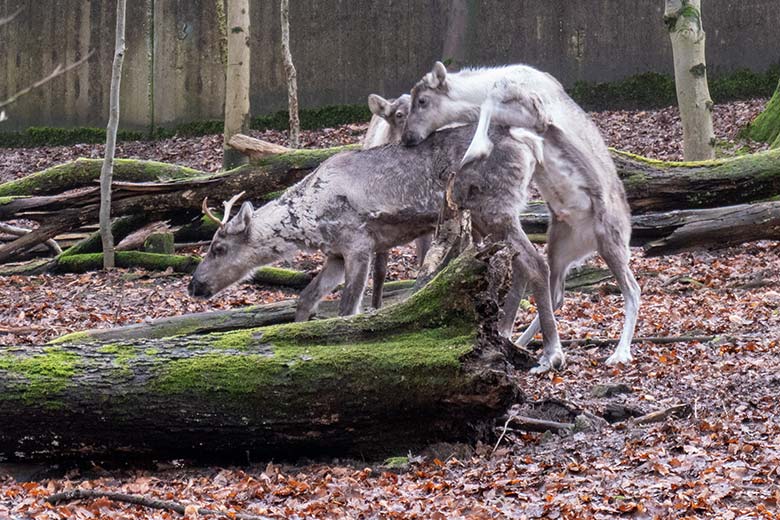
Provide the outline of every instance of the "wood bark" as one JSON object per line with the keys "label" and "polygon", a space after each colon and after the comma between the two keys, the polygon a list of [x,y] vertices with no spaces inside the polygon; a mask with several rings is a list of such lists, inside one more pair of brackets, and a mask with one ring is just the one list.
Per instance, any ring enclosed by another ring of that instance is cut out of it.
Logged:
{"label": "wood bark", "polygon": [[495,419],[521,397],[514,376],[515,366],[531,366],[533,357],[523,354],[497,333],[498,304],[511,280],[509,252],[493,249],[479,253],[469,252],[450,264],[432,283],[401,304],[386,307],[377,313],[216,334],[124,341],[117,343],[65,343],[39,347],[0,347],[0,416],[4,418],[0,434],[0,456],[15,460],[127,456],[210,458],[236,456],[242,460],[319,453],[340,453],[374,458],[407,451],[435,441],[472,440],[495,427]]}
{"label": "wood bark", "polygon": [[780,202],[769,202],[759,204],[735,206],[710,210],[706,218],[701,218],[687,222],[676,229],[664,238],[647,243],[644,247],[646,256],[656,256],[697,249],[712,249],[728,247],[755,240],[780,240]]}
{"label": "wood bark", "polygon": [[288,90],[289,132],[289,140],[291,148],[298,148],[300,144],[300,125],[298,103],[297,75],[290,48],[289,0],[280,0],[281,40],[281,45],[285,74]]}
{"label": "wood bark", "polygon": [[116,138],[120,114],[120,96],[122,72],[125,50],[125,26],[126,0],[117,0],[116,15],[115,47],[110,88],[109,120],[107,124],[105,153],[100,178],[100,200],[99,219],[100,231],[103,253],[103,269],[109,269],[115,267],[114,250],[114,240],[111,229],[111,189],[116,142]]}
{"label": "wood bark", "polygon": [[707,81],[705,51],[705,33],[703,29],[701,11],[701,0],[665,0],[664,19],[670,34],[674,59],[675,82],[684,138],[684,156],[686,161],[713,159],[715,140],[712,119],[712,109],[713,103],[710,96]]}
{"label": "wood bark", "polygon": [[228,37],[227,44],[228,60],[226,68],[225,103],[225,117],[223,155],[223,169],[227,170],[246,163],[246,157],[230,147],[228,143],[233,135],[247,132],[249,128],[250,108],[249,92],[250,88],[250,62],[251,58],[249,37],[250,31],[249,0],[227,0],[227,19]]}

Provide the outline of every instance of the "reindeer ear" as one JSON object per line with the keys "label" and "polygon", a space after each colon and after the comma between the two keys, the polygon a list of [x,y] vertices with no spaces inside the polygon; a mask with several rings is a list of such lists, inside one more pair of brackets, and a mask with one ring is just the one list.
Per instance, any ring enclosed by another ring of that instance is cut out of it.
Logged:
{"label": "reindeer ear", "polygon": [[444,88],[447,74],[446,68],[442,62],[437,61],[434,66],[430,74],[430,78],[429,83],[432,88]]}
{"label": "reindeer ear", "polygon": [[381,117],[385,117],[387,109],[390,103],[389,101],[380,96],[376,94],[371,94],[368,98],[368,105],[370,110],[373,114]]}
{"label": "reindeer ear", "polygon": [[251,202],[245,201],[242,205],[237,215],[227,223],[225,230],[227,234],[237,234],[245,232],[250,228],[252,218],[254,210]]}

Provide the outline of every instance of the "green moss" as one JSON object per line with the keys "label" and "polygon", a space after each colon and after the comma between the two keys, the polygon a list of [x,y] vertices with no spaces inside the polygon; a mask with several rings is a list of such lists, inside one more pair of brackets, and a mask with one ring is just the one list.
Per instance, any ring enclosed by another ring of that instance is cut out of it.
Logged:
{"label": "green moss", "polygon": [[780,83],[778,83],[776,90],[763,112],[756,117],[754,121],[750,123],[745,132],[747,136],[756,141],[771,143],[773,148],[780,145]]}
{"label": "green moss", "polygon": [[[372,341],[322,345],[318,344],[305,345],[271,340],[267,332],[244,334],[246,349],[253,343],[266,350],[258,354],[210,354],[173,361],[162,367],[158,377],[149,384],[159,393],[189,393],[204,394],[223,393],[229,396],[259,395],[271,398],[283,389],[300,387],[302,397],[306,388],[343,387],[346,392],[350,386],[366,380],[366,372],[373,374],[374,378],[387,380],[387,386],[418,390],[452,384],[453,376],[461,370],[461,358],[473,349],[474,335],[461,330],[448,328],[430,330],[379,338]],[[416,380],[405,380],[397,375],[406,365],[415,366]],[[263,337],[259,339],[249,339],[252,334]]]}
{"label": "green moss", "polygon": [[30,356],[24,356],[6,355],[0,356],[0,370],[22,377],[22,381],[17,383],[21,388],[22,399],[26,402],[37,402],[45,406],[58,406],[57,401],[51,399],[66,389],[76,372],[78,359],[76,355],[65,351],[58,347],[46,347],[43,353]]}
{"label": "green moss", "polygon": [[267,266],[257,269],[253,275],[253,281],[258,284],[265,285],[290,287],[293,288],[304,288],[311,282],[312,276],[304,272]]}
{"label": "green moss", "polygon": [[383,464],[383,467],[390,469],[404,469],[409,467],[409,458],[405,456],[400,456],[396,457],[390,457],[386,459]]}
{"label": "green moss", "polygon": [[[611,151],[615,153],[636,161],[662,169],[667,168],[684,167],[688,168],[699,167],[708,167],[720,165],[729,162],[729,158],[698,161],[667,161],[654,159],[621,150],[610,148]],[[633,173],[629,178],[635,175],[638,177],[646,178],[646,175],[639,173]]]}
{"label": "green moss", "polygon": [[261,159],[256,163],[260,166],[265,167],[272,171],[287,171],[290,169],[310,169],[317,166],[326,159],[343,151],[354,150],[359,150],[361,145],[346,145],[342,146],[320,149],[301,149],[286,153],[268,156]]}
{"label": "green moss", "polygon": [[[52,167],[15,180],[0,184],[0,196],[42,195],[60,192],[93,184],[99,178],[103,160],[97,159],[77,159],[77,160]],[[145,161],[130,159],[116,159],[114,163],[114,179],[118,181],[138,182],[153,181],[164,181],[193,178],[203,176],[204,172],[177,165],[153,161]]]}
{"label": "green moss", "polygon": [[415,280],[399,280],[387,282],[383,284],[383,291],[393,291],[405,289],[412,289],[415,283]]}
{"label": "green moss", "polygon": [[67,334],[54,339],[48,342],[47,344],[52,345],[66,343],[79,343],[90,339],[88,332],[84,331],[78,331],[71,333]]}
{"label": "green moss", "polygon": [[246,329],[248,330],[243,330],[224,333],[215,333],[211,335],[213,347],[232,350],[246,350],[253,342],[254,336],[257,332],[258,329]]}
{"label": "green moss", "polygon": [[14,200],[23,198],[27,198],[24,196],[0,196],[0,205],[8,204]]}
{"label": "green moss", "polygon": [[[168,255],[131,251],[122,251],[115,254],[115,263],[117,267],[129,268],[134,267],[162,271],[171,268],[176,272],[191,273],[197,266],[200,261],[198,257],[182,255]],[[63,272],[80,273],[102,269],[103,263],[103,253],[90,253],[88,254],[78,254],[60,255],[57,259],[56,271]]]}
{"label": "green moss", "polygon": [[149,348],[143,351],[146,356],[154,356],[160,353],[160,350],[155,348]]}

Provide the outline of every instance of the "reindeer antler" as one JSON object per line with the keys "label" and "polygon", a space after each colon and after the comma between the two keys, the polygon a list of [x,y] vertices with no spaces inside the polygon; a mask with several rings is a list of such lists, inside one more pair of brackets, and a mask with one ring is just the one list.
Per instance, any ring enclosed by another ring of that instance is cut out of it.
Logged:
{"label": "reindeer antler", "polygon": [[221,220],[213,214],[208,206],[208,197],[205,197],[202,204],[202,210],[205,215],[216,223],[221,228],[225,226],[229,219],[232,206],[246,193],[243,191],[236,195],[229,200],[224,202],[224,212],[223,217]]}

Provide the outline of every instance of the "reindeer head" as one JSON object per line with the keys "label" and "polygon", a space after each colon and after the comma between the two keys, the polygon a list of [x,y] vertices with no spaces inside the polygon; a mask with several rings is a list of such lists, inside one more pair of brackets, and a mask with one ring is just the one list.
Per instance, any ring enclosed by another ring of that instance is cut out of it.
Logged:
{"label": "reindeer head", "polygon": [[451,117],[455,111],[460,111],[459,103],[449,97],[448,92],[447,72],[445,66],[440,62],[436,62],[431,72],[427,74],[414,87],[411,92],[411,105],[402,137],[402,143],[407,146],[416,146],[436,130],[448,124],[454,122]]}
{"label": "reindeer head", "polygon": [[229,219],[232,206],[244,193],[244,191],[224,203],[224,216],[220,221],[208,207],[208,197],[204,199],[202,208],[205,214],[219,226],[212,240],[208,252],[193,274],[188,289],[190,296],[208,298],[236,282],[245,278],[257,264],[257,253],[252,246],[252,220],[254,209],[250,202],[244,202],[239,211],[233,219]]}
{"label": "reindeer head", "polygon": [[387,143],[397,143],[401,142],[401,136],[403,132],[411,104],[411,95],[405,94],[394,100],[388,100],[376,94],[371,94],[368,99],[368,104],[370,109],[373,114],[383,118],[388,124],[390,129],[387,136]]}

